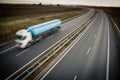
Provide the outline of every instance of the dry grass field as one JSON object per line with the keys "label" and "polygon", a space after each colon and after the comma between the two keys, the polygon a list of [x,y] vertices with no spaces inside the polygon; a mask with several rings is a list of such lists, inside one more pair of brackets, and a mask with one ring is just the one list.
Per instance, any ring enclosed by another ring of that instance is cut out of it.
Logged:
{"label": "dry grass field", "polygon": [[46,5],[36,6],[14,6],[8,5],[10,6],[0,6],[0,20],[5,18],[12,17],[18,17],[16,18],[20,17],[18,18],[22,17],[20,18],[24,17],[22,18],[26,17],[39,16],[41,16],[42,15],[56,13],[67,12],[75,10],[80,10],[80,8],[69,7],[59,6],[52,6],[48,5],[44,6]]}

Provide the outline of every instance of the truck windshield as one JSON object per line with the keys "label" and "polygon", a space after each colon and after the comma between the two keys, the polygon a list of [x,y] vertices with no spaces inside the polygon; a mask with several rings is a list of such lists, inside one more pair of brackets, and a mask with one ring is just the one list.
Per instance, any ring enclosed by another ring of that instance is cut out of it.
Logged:
{"label": "truck windshield", "polygon": [[20,40],[24,40],[26,37],[25,36],[17,35],[16,34],[16,38]]}

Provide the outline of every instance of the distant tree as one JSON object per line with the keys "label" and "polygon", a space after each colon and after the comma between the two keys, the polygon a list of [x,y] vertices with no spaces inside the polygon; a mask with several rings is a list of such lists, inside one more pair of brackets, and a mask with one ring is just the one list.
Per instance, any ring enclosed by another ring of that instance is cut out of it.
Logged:
{"label": "distant tree", "polygon": [[39,4],[40,5],[42,5],[41,1]]}
{"label": "distant tree", "polygon": [[57,6],[60,6],[60,4],[57,4]]}

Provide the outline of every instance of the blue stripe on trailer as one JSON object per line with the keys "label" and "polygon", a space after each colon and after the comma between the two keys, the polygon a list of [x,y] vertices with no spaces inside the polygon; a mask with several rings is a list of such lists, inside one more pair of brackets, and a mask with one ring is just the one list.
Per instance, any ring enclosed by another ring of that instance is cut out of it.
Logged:
{"label": "blue stripe on trailer", "polygon": [[44,33],[45,32],[46,32],[54,28],[60,27],[61,23],[61,20],[57,19],[55,20],[54,20],[43,23],[29,27],[28,29],[29,33],[30,31],[33,37]]}

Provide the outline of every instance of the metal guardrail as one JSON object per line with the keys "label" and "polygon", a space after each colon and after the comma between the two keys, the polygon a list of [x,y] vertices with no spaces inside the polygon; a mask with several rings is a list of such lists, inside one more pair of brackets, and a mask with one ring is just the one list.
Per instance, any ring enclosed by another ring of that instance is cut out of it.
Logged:
{"label": "metal guardrail", "polygon": [[6,80],[25,80],[26,79],[34,73],[32,72],[34,72],[39,68],[47,61],[59,51],[64,47],[69,44],[70,44],[71,40],[75,38],[75,37],[79,35],[80,32],[84,30],[89,23],[93,20],[96,14],[95,14],[91,17],[89,18],[91,19],[89,19],[84,23],[82,25],[75,29],[63,38],[61,39],[53,45],[38,56],[27,64],[22,68],[15,73],[8,77]]}

